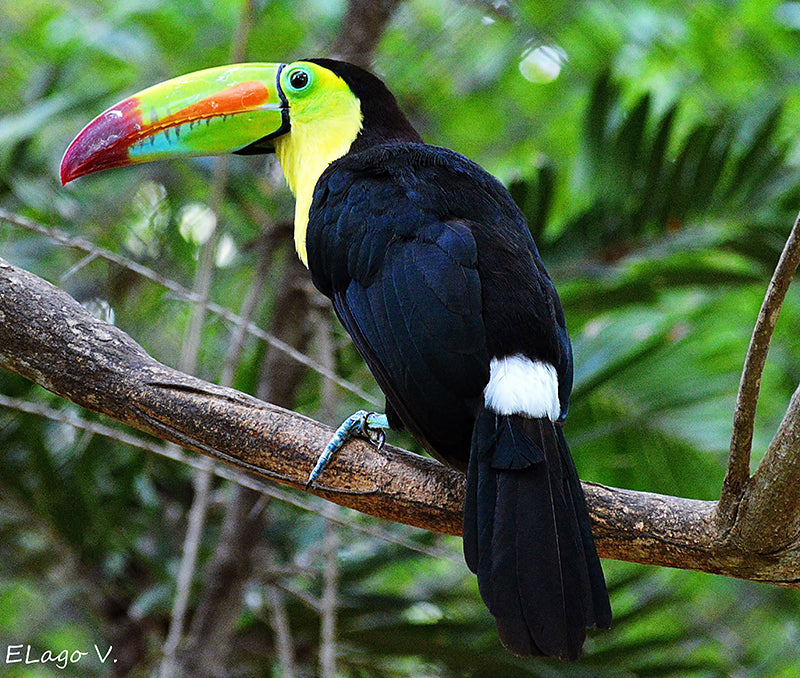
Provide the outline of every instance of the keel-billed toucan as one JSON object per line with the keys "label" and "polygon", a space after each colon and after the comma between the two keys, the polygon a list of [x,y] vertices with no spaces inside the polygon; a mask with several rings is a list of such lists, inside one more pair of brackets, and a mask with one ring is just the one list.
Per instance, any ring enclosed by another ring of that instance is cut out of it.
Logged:
{"label": "keel-billed toucan", "polygon": [[331,299],[336,313],[385,394],[388,424],[406,429],[434,456],[468,474],[463,530],[465,559],[478,578],[480,593],[496,620],[503,645],[518,655],[547,655],[573,660],[580,655],[587,626],[609,627],[610,606],[579,480],[562,432],[572,381],[572,353],[561,304],[522,215],[505,188],[477,165],[453,151],[423,143],[381,80],[354,65],[326,59],[311,59],[288,64],[241,64],[205,70],[156,85],[115,105],[91,122],[66,150],[61,169],[62,182],[102,169],[179,155],[276,153],[296,199],[295,246],[319,290]]}

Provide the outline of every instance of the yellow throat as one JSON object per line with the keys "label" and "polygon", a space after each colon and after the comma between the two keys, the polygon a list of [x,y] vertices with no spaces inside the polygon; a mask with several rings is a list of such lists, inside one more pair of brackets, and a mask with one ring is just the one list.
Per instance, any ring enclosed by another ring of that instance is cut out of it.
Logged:
{"label": "yellow throat", "polygon": [[362,116],[360,102],[342,79],[327,69],[314,67],[315,86],[301,96],[288,93],[291,132],[276,140],[275,148],[284,174],[296,200],[294,226],[295,247],[302,262],[308,267],[306,235],[313,192],[318,179],[330,163],[346,154],[362,127]]}

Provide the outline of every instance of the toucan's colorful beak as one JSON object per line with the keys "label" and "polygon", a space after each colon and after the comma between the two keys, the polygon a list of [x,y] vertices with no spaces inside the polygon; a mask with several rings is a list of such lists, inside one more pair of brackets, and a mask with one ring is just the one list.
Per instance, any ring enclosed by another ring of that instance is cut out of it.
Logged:
{"label": "toucan's colorful beak", "polygon": [[270,140],[289,131],[288,109],[279,84],[281,64],[257,63],[225,66],[191,73],[148,88],[108,109],[85,127],[67,149],[61,163],[61,180],[64,184],[78,177],[100,170],[181,155],[187,156],[214,155],[233,152],[246,153],[268,152],[273,150]]}

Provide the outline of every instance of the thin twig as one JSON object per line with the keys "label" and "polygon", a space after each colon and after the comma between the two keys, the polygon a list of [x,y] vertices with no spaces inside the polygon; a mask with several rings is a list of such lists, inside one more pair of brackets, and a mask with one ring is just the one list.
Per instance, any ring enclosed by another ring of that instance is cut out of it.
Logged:
{"label": "thin twig", "polygon": [[71,277],[83,268],[87,266],[99,256],[97,252],[90,252],[83,258],[66,272],[59,277],[59,284],[62,285]]}
{"label": "thin twig", "polygon": [[258,304],[262,301],[272,260],[271,251],[271,243],[262,239],[260,248],[262,251],[258,259],[258,263],[250,285],[243,301],[240,313],[243,321],[235,326],[230,338],[224,363],[220,378],[221,385],[232,387],[235,375],[235,371],[240,361],[247,333],[248,320],[253,317],[257,309]]}
{"label": "thin twig", "polygon": [[275,636],[275,644],[280,673],[283,678],[294,678],[295,673],[294,646],[283,593],[279,588],[269,584],[266,588],[268,606],[270,610],[270,620]]}
{"label": "thin twig", "polygon": [[212,476],[213,461],[206,460],[207,463],[196,469],[193,477],[194,497],[188,516],[186,533],[183,544],[182,555],[175,583],[175,596],[170,616],[170,622],[168,634],[163,646],[163,654],[160,670],[160,678],[171,678],[179,673],[176,655],[183,633],[184,624],[199,547],[203,532]]}
{"label": "thin twig", "polygon": [[[338,610],[338,585],[339,571],[338,566],[339,538],[337,525],[331,521],[326,521],[324,527],[324,536],[322,554],[322,593],[319,603],[320,626],[319,669],[320,678],[334,678],[336,674],[336,626]],[[335,363],[334,347],[327,318],[319,317],[315,321],[317,357],[322,364],[332,370]],[[330,380],[324,379],[320,389],[322,402],[316,416],[322,421],[329,421],[333,418],[334,400]],[[331,507],[335,513],[337,507]]]}
{"label": "thin twig", "polygon": [[735,508],[750,478],[750,459],[756,410],[763,371],[772,335],[786,294],[800,262],[800,214],[798,214],[780,257],[763,301],[744,363],[733,420],[733,428],[726,476],[724,482],[719,507],[720,515],[731,524]]}
{"label": "thin twig", "polygon": [[338,561],[339,545],[338,526],[331,522],[326,521],[325,526],[322,559],[322,594],[320,600],[320,635],[319,670],[321,678],[336,678],[336,626],[338,607],[338,586],[339,574]]}

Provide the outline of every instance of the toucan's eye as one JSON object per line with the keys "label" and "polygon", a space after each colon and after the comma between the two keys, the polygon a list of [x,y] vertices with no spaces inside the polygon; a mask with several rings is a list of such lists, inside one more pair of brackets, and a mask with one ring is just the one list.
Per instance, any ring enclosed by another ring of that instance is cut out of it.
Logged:
{"label": "toucan's eye", "polygon": [[290,86],[295,90],[301,90],[308,86],[310,79],[308,72],[302,69],[298,69],[291,72],[288,78]]}

